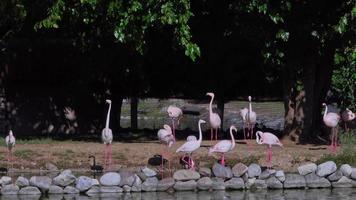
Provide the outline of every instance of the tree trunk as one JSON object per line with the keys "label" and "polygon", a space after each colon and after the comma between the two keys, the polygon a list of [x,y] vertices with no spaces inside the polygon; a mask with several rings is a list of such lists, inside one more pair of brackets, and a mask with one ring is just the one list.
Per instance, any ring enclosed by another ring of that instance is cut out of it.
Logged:
{"label": "tree trunk", "polygon": [[222,95],[218,100],[217,103],[217,109],[219,110],[221,119],[221,123],[220,136],[222,136],[226,137],[226,135],[223,135],[224,131],[223,126],[224,122],[223,124],[224,118],[224,100]]}
{"label": "tree trunk", "polygon": [[138,98],[136,97],[131,97],[130,105],[131,107],[131,129],[132,131],[136,131],[138,127],[138,120],[137,116],[138,106]]}
{"label": "tree trunk", "polygon": [[114,103],[112,105],[112,114],[111,116],[112,128],[115,135],[119,135],[121,127],[120,123],[121,119],[121,115],[122,105],[123,97],[117,94],[113,94],[112,99]]}

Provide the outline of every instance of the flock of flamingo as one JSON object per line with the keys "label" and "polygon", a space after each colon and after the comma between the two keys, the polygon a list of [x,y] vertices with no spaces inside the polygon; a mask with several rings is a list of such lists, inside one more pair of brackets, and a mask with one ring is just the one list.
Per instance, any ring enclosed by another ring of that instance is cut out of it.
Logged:
{"label": "flock of flamingo", "polygon": [[[183,112],[180,108],[170,105],[167,110],[168,115],[171,119],[172,123],[172,128],[168,124],[163,125],[163,129],[158,130],[157,136],[160,142],[164,144],[169,148],[176,142],[175,130],[183,116]],[[331,128],[331,143],[330,147],[333,152],[335,152],[337,147],[337,127],[340,121],[348,122],[355,119],[355,115],[351,110],[347,109],[341,113],[341,117],[338,113],[328,112],[327,104],[323,103],[325,109],[323,117],[323,121],[327,127]],[[201,126],[207,122],[201,119],[198,122],[199,134],[198,138],[192,135],[188,136],[186,142],[178,148],[176,149],[176,153],[181,152],[188,156],[188,168],[195,170],[195,165],[192,156],[193,152],[201,147],[202,139],[202,133]],[[102,140],[105,146],[104,151],[104,162],[105,166],[110,166],[112,163],[112,146],[113,136],[112,131],[109,127],[111,106],[111,100],[106,100],[106,103],[109,105],[106,120],[105,127],[102,131]],[[244,108],[240,110],[240,116],[243,121],[243,128],[245,141],[249,145],[245,139],[252,139],[254,132],[254,127],[256,123],[257,115],[252,109],[251,96],[248,97],[249,104],[248,108]],[[266,157],[269,169],[271,168],[272,152],[272,146],[275,145],[283,147],[282,143],[279,140],[273,133],[257,131],[255,134],[257,144],[263,144],[267,146]],[[231,140],[221,140],[211,147],[209,149],[208,153],[211,154],[215,152],[221,154],[221,164],[225,166],[225,154],[233,150],[235,146],[234,132],[238,132],[236,128],[233,124],[230,128],[230,134]],[[212,105],[214,98],[214,93],[209,93],[205,94],[211,98],[209,105],[209,120],[211,132],[211,140],[218,140],[218,129],[221,128],[221,119],[218,113],[213,113]],[[4,139],[8,148],[8,160],[12,160],[13,147],[15,146],[15,138],[11,129],[8,136]],[[161,164],[163,168],[163,160],[166,156],[166,152],[163,147],[161,156],[162,160]],[[170,162],[168,159],[169,167],[170,169]],[[245,129],[247,129],[247,133],[246,135]],[[346,124],[344,129],[347,129]]]}

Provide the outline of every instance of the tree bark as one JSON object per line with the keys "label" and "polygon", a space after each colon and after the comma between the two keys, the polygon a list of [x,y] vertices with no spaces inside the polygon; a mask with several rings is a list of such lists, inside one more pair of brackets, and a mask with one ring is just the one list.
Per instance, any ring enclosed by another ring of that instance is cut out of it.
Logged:
{"label": "tree bark", "polygon": [[119,135],[121,127],[120,120],[121,122],[121,115],[122,105],[123,97],[117,94],[113,94],[112,98],[114,103],[112,105],[112,113],[111,117],[112,127],[113,130],[115,135]]}
{"label": "tree bark", "polygon": [[223,120],[224,122],[224,99],[222,95],[218,100],[217,103],[217,107],[220,112],[221,122],[220,136],[222,136],[226,137],[226,135],[222,133],[224,133],[223,124],[224,126]]}

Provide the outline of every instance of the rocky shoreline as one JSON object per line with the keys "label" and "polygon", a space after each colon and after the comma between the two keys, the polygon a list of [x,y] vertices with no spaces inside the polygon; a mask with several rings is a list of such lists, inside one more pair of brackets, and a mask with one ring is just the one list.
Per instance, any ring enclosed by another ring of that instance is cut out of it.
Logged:
{"label": "rocky shoreline", "polygon": [[71,170],[65,170],[52,178],[48,176],[33,176],[28,180],[27,178],[20,176],[14,181],[9,176],[2,176],[0,180],[2,195],[23,195],[84,194],[88,196],[93,196],[106,193],[125,193],[150,192],[206,191],[235,190],[286,189],[337,188],[356,188],[356,169],[347,164],[342,165],[339,169],[333,161],[328,161],[321,164],[309,163],[298,167],[298,173],[285,173],[281,170],[267,169],[263,169],[257,164],[252,164],[247,166],[242,163],[237,164],[231,168],[215,163],[212,168],[201,168],[197,171],[182,169],[174,172],[173,177],[164,178],[159,180],[157,172],[147,167],[143,167],[139,170],[135,172],[124,170],[117,172],[108,172],[101,176],[99,180],[84,176],[77,177],[73,175]]}

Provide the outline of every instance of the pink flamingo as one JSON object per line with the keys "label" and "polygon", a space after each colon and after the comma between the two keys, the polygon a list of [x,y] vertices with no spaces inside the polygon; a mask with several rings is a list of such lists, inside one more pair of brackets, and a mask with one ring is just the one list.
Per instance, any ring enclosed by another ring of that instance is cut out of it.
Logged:
{"label": "pink flamingo", "polygon": [[[170,126],[165,124],[163,127],[164,127],[164,129],[160,129],[157,134],[159,141],[164,144],[168,146],[169,147],[171,147],[175,141],[174,136],[172,134],[172,130]],[[162,151],[161,155],[162,159],[161,165],[162,169],[162,178],[163,176],[163,167],[164,163],[163,162],[165,157],[167,158],[168,156],[165,152],[165,151],[162,147]],[[171,160],[167,159],[168,161],[169,167],[169,171],[171,171],[170,168],[170,161]]]}
{"label": "pink flamingo", "polygon": [[257,118],[256,114],[252,109],[252,105],[251,100],[252,100],[251,96],[248,96],[249,103],[249,107],[246,113],[246,108],[242,109],[242,114],[245,114],[245,117],[243,117],[244,123],[244,132],[245,130],[246,126],[248,130],[247,137],[250,137],[251,140],[253,135],[253,130],[256,123],[256,118]]}
{"label": "pink flamingo", "polygon": [[12,151],[15,145],[16,141],[15,136],[14,138],[12,130],[9,130],[9,133],[7,137],[6,135],[5,142],[6,144],[8,149],[8,153],[7,158],[8,156],[8,161],[12,161],[13,159],[13,151]]}
{"label": "pink flamingo", "polygon": [[177,127],[179,124],[179,122],[182,117],[183,117],[183,113],[181,109],[175,106],[170,105],[167,110],[167,112],[169,116],[172,120],[173,135],[175,139],[175,128],[176,130],[175,122],[177,119]]}
{"label": "pink flamingo", "polygon": [[194,162],[192,159],[192,153],[196,150],[201,146],[202,138],[201,124],[203,123],[207,123],[205,121],[200,119],[198,123],[199,131],[199,136],[198,140],[191,140],[186,142],[176,150],[176,153],[180,152],[184,152],[187,154],[189,154],[189,168],[195,170]]}
{"label": "pink flamingo", "polygon": [[334,152],[336,151],[337,143],[337,137],[338,139],[337,132],[337,126],[340,120],[340,116],[336,113],[331,113],[333,112],[328,113],[328,108],[326,104],[325,103],[321,104],[325,107],[324,115],[323,116],[323,120],[326,126],[330,128],[331,128],[331,143],[330,147],[333,153]]}
{"label": "pink flamingo", "polygon": [[213,147],[209,148],[209,154],[214,153],[212,152],[217,152],[222,154],[221,159],[221,165],[225,166],[225,153],[226,153],[233,150],[235,146],[235,140],[233,134],[233,129],[236,133],[237,131],[237,130],[235,126],[231,126],[230,128],[230,132],[231,140],[223,140],[214,145]]}
{"label": "pink flamingo", "polygon": [[268,164],[268,167],[271,168],[272,152],[272,145],[277,145],[283,148],[283,145],[275,135],[271,133],[267,132],[256,131],[256,142],[259,144],[263,144],[267,145],[266,159]]}
{"label": "pink flamingo", "polygon": [[345,125],[345,131],[348,132],[347,123],[347,122],[351,121],[355,119],[355,112],[354,114],[351,110],[350,111],[347,107],[346,110],[343,111],[341,115],[342,121],[344,121]]}
{"label": "pink flamingo", "polygon": [[112,131],[109,127],[110,116],[111,106],[111,100],[106,100],[106,103],[110,104],[108,110],[107,115],[105,128],[102,131],[102,140],[105,145],[104,156],[104,162],[106,166],[107,164],[109,168],[112,163],[112,146],[113,136]]}
{"label": "pink flamingo", "polygon": [[206,95],[211,97],[211,100],[209,106],[209,119],[211,130],[211,140],[213,140],[214,132],[214,128],[216,132],[215,136],[215,140],[217,140],[218,132],[219,127],[220,129],[221,123],[221,119],[218,114],[213,112],[212,109],[212,105],[214,98],[214,93],[207,93]]}

